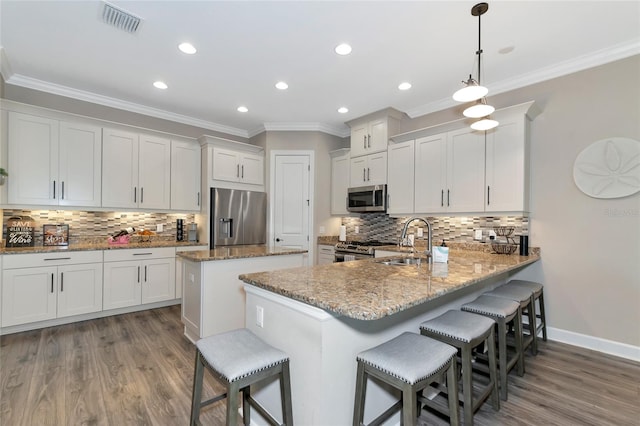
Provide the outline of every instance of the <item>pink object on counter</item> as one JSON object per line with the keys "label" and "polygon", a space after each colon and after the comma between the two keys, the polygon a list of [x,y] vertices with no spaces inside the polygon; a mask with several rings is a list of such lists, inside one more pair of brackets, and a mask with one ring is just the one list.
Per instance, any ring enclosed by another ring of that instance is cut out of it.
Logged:
{"label": "pink object on counter", "polygon": [[130,241],[131,236],[129,235],[123,235],[114,239],[113,237],[108,237],[108,243],[111,244],[128,244]]}

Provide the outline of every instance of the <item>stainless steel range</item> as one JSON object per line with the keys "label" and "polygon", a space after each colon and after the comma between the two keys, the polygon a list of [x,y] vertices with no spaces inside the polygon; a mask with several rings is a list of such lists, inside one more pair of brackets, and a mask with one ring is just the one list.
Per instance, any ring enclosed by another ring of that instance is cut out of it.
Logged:
{"label": "stainless steel range", "polygon": [[337,243],[335,247],[335,255],[334,262],[343,262],[347,261],[365,259],[374,257],[375,249],[377,247],[390,245],[394,245],[396,243],[388,242],[383,242],[375,240],[370,241],[350,241]]}

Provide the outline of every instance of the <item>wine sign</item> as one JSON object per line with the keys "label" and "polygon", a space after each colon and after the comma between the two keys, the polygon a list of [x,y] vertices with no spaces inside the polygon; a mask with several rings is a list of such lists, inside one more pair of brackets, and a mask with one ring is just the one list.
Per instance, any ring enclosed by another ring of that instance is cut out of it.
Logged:
{"label": "wine sign", "polygon": [[68,246],[69,227],[68,225],[43,225],[43,246]]}
{"label": "wine sign", "polygon": [[16,216],[8,219],[7,224],[7,230],[6,247],[34,247],[34,228],[35,222],[31,217],[25,216]]}

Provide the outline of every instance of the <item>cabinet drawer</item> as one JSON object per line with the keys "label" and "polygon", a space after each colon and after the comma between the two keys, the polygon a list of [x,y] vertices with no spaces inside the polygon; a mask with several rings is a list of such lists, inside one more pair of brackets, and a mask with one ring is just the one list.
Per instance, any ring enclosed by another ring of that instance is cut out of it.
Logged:
{"label": "cabinet drawer", "polygon": [[320,254],[333,256],[335,253],[335,246],[325,245],[318,245],[319,252]]}
{"label": "cabinet drawer", "polygon": [[175,257],[175,247],[166,247],[164,248],[152,248],[144,249],[146,248],[132,249],[122,249],[108,250],[104,252],[104,261],[107,262],[121,261],[136,260],[143,260],[155,258],[162,258]]}
{"label": "cabinet drawer", "polygon": [[69,264],[99,263],[103,261],[103,251],[78,251],[76,252],[56,252],[44,253],[22,254],[5,255],[3,261],[3,269],[9,269],[35,267],[64,265]]}

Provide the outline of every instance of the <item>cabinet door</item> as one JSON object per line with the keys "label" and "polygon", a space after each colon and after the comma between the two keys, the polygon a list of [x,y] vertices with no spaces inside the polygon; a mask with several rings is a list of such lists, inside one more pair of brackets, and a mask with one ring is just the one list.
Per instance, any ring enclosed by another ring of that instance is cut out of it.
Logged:
{"label": "cabinet door", "polygon": [[446,159],[447,151],[446,134],[440,134],[428,137],[420,138],[415,141],[415,177],[414,200],[416,213],[437,213],[446,211]]}
{"label": "cabinet door", "polygon": [[240,172],[240,179],[243,183],[259,185],[263,185],[264,181],[264,156],[246,153],[241,155]]}
{"label": "cabinet door", "polygon": [[447,185],[450,192],[448,212],[479,212],[484,211],[484,195],[485,145],[483,132],[476,132],[468,129],[448,133],[448,139]]}
{"label": "cabinet door", "polygon": [[94,264],[86,264],[63,266],[58,267],[58,291],[57,314],[57,318],[102,311],[103,296],[103,267],[102,263],[96,263]]}
{"label": "cabinet door", "polygon": [[415,144],[414,140],[388,146],[388,164],[387,189],[388,199],[387,214],[413,213],[414,209],[414,151]]}
{"label": "cabinet door", "polygon": [[188,210],[195,211],[200,210],[201,194],[200,195],[201,169],[201,153],[200,146],[196,143],[177,141],[171,141],[171,209],[176,210]]}
{"label": "cabinet door", "polygon": [[369,123],[369,138],[367,146],[367,153],[373,153],[387,150],[388,142],[388,133],[387,118],[383,119],[375,120]]}
{"label": "cabinet door", "polygon": [[39,268],[30,268],[12,269],[3,271],[2,284],[2,326],[4,327],[52,319],[56,318],[57,290],[57,267],[41,267]]}
{"label": "cabinet door", "polygon": [[367,168],[368,162],[366,156],[360,156],[362,157],[350,158],[350,187],[357,187],[367,185]]}
{"label": "cabinet door", "polygon": [[375,154],[371,154],[367,156],[367,180],[366,185],[379,185],[387,183],[387,151]]}
{"label": "cabinet door", "polygon": [[212,162],[211,161],[212,171],[211,175],[214,180],[220,180],[236,182],[240,179],[240,161],[238,152],[217,147],[213,147]]}
{"label": "cabinet door", "polygon": [[138,134],[112,129],[103,129],[102,181],[102,207],[133,208],[138,208]]}
{"label": "cabinet door", "polygon": [[140,135],[138,161],[139,159],[138,174],[138,207],[148,209],[170,209],[171,177],[171,170],[170,166],[171,156],[171,143],[169,139],[160,138],[148,135]]}
{"label": "cabinet door", "polygon": [[349,185],[349,179],[350,157],[348,153],[347,154],[332,158],[331,185],[331,215],[344,215],[348,214],[347,207],[347,189]]}
{"label": "cabinet door", "polygon": [[355,125],[351,128],[351,139],[350,143],[351,149],[351,156],[354,157],[364,155],[367,153],[367,146],[368,142],[369,130],[368,122]]}
{"label": "cabinet door", "polygon": [[104,281],[103,304],[104,310],[119,308],[138,305],[141,303],[141,262],[137,261],[123,261],[121,262],[110,262],[104,263]]}
{"label": "cabinet door", "polygon": [[141,267],[141,276],[142,288],[141,303],[149,303],[175,299],[175,258],[164,258],[144,261]]}
{"label": "cabinet door", "polygon": [[102,128],[95,126],[65,122],[60,122],[59,156],[59,178],[60,184],[59,205],[70,206],[101,207],[101,170]]}
{"label": "cabinet door", "polygon": [[8,180],[8,200],[9,204],[57,205],[59,193],[58,170],[59,121],[13,112],[8,112],[8,156],[9,172],[12,176]]}
{"label": "cabinet door", "polygon": [[516,211],[521,212],[528,211],[528,195],[525,190],[526,176],[528,172],[525,162],[525,147],[524,126],[522,118],[521,123],[515,122],[500,123],[498,127],[486,134],[486,189],[485,212],[497,212]]}

